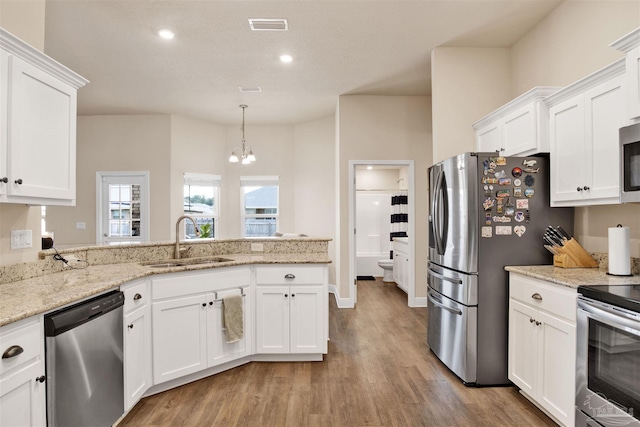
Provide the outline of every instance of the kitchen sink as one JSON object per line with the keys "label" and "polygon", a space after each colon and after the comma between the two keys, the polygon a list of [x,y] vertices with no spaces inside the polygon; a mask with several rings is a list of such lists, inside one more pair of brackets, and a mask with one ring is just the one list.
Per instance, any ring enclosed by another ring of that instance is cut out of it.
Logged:
{"label": "kitchen sink", "polygon": [[196,265],[200,265],[215,264],[223,262],[227,262],[234,261],[230,259],[218,257],[207,257],[209,258],[176,259],[152,260],[154,261],[140,262],[141,265],[153,268],[165,268],[185,266]]}

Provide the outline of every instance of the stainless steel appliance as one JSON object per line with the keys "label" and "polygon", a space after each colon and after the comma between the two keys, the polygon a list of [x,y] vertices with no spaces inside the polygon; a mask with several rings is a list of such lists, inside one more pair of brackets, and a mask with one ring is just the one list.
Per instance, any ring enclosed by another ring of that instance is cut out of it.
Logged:
{"label": "stainless steel appliance", "polygon": [[118,291],[114,291],[60,310],[45,316],[45,336],[47,387],[47,419],[49,427],[62,426],[66,427],[81,426],[111,426],[124,413],[123,360],[123,312],[124,294]]}
{"label": "stainless steel appliance", "polygon": [[640,202],[640,123],[621,128],[619,132],[620,136],[620,155],[621,157],[620,168],[621,180],[620,178],[621,196],[621,202]]}
{"label": "stainless steel appliance", "polygon": [[577,333],[576,400],[576,426],[617,426],[640,427],[640,285],[621,285],[619,286],[584,286],[578,288]]}
{"label": "stainless steel appliance", "polygon": [[508,276],[503,267],[507,265],[552,264],[551,254],[546,251],[542,238],[548,225],[560,226],[569,233],[573,233],[573,208],[549,208],[549,170],[547,157],[500,157],[494,153],[465,153],[441,162],[429,168],[430,213],[429,218],[428,313],[427,341],[430,348],[438,358],[468,385],[507,385]]}

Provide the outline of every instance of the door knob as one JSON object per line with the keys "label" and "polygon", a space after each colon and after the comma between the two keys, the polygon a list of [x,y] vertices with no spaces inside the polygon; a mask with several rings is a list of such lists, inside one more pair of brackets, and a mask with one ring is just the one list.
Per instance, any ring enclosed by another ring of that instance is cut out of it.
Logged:
{"label": "door knob", "polygon": [[36,381],[41,382],[39,383],[43,383],[46,379],[46,378],[43,374],[42,376],[36,377]]}
{"label": "door knob", "polygon": [[132,324],[128,325],[129,330],[130,329],[133,329],[135,327],[133,326],[135,325]]}

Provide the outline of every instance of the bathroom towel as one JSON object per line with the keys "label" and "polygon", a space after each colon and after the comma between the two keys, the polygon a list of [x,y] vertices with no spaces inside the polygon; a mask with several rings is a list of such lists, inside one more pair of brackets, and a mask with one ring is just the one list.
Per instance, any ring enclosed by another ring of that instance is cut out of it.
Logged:
{"label": "bathroom towel", "polygon": [[231,295],[223,298],[224,320],[224,324],[227,343],[233,343],[238,341],[243,338],[243,303],[241,295]]}

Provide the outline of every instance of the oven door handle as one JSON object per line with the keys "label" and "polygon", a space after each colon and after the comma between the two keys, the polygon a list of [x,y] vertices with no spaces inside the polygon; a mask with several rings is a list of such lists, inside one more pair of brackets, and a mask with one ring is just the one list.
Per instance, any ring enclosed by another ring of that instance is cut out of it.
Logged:
{"label": "oven door handle", "polygon": [[607,305],[596,305],[584,299],[580,298],[578,300],[578,312],[583,311],[587,317],[607,324],[613,327],[619,328],[623,327],[626,331],[638,336],[640,336],[640,317],[623,311],[618,309],[611,308]]}
{"label": "oven door handle", "polygon": [[446,281],[456,284],[462,285],[463,281],[460,279],[453,278],[447,277],[435,271],[430,268],[428,268],[428,274],[440,279]]}
{"label": "oven door handle", "polygon": [[431,292],[428,291],[428,298],[433,304],[450,312],[457,315],[463,315],[462,311],[451,308],[445,305],[439,301],[434,298]]}

